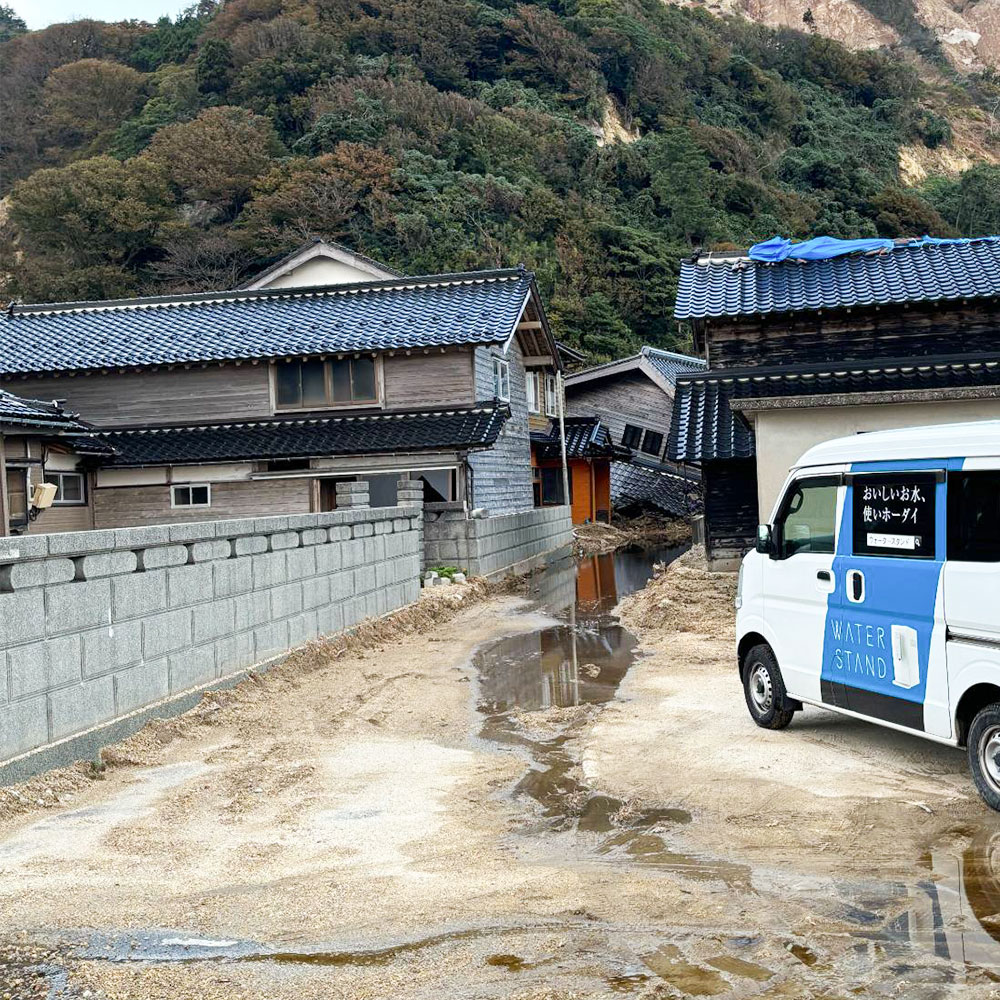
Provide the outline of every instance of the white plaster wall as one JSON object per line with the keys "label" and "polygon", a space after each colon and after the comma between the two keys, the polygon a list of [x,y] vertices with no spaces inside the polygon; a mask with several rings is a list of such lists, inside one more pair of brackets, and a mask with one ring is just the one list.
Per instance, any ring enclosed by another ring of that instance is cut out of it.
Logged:
{"label": "white plaster wall", "polygon": [[[910,403],[890,403],[859,406],[835,406],[761,411],[751,416],[755,424],[757,443],[758,500],[761,520],[768,518],[789,469],[808,448],[825,441],[862,432],[916,426],[1000,418],[1000,398]],[[961,441],[955,441],[956,454],[961,454]]]}

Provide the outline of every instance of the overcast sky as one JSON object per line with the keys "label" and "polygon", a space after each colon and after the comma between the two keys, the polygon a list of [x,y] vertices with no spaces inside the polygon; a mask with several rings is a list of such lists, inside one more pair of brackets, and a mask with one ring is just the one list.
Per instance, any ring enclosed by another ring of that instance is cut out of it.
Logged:
{"label": "overcast sky", "polygon": [[14,9],[31,29],[38,29],[53,23],[89,18],[111,22],[126,19],[135,19],[153,22],[164,14],[174,15],[190,4],[191,0],[104,0],[5,0],[6,4]]}

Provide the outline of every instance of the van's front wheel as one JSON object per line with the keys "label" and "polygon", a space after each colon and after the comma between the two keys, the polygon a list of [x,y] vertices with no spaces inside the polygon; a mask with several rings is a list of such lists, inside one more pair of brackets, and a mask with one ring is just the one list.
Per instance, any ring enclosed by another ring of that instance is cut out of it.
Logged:
{"label": "van's front wheel", "polygon": [[779,730],[789,726],[795,711],[785,708],[786,693],[778,664],[771,648],[766,644],[760,644],[750,649],[744,658],[742,674],[746,702],[751,715],[756,724],[763,728]]}
{"label": "van's front wheel", "polygon": [[971,773],[979,794],[989,807],[1000,812],[1000,704],[995,703],[982,709],[974,718],[968,733],[967,746]]}

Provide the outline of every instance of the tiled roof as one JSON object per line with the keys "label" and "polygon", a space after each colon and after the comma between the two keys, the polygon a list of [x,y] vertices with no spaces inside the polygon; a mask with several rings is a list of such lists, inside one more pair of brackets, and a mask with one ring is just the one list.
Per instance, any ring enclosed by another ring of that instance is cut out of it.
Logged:
{"label": "tiled roof", "polygon": [[462,409],[431,411],[416,413],[304,418],[149,429],[133,429],[101,432],[100,437],[114,448],[118,454],[106,464],[114,466],[131,466],[177,464],[407,452],[435,449],[457,450],[488,447],[495,442],[510,411],[505,405],[493,405]]}
{"label": "tiled roof", "polygon": [[1000,296],[1000,236],[983,238],[939,244],[903,241],[891,249],[810,261],[786,260],[776,263],[753,262],[744,256],[704,256],[695,261],[682,262],[674,317],[685,319],[869,306],[897,303]]}
{"label": "tiled roof", "polygon": [[[595,417],[568,417],[564,419],[565,426],[567,458],[604,457],[628,458],[631,454],[629,449],[613,443],[609,430]],[[561,459],[561,447],[558,421],[552,421],[548,432],[531,432],[531,440],[536,446],[536,453],[540,459]]]}
{"label": "tiled roof", "polygon": [[665,377],[673,381],[678,375],[690,372],[703,370],[707,367],[707,363],[701,359],[677,353],[665,351],[646,346],[643,346],[642,353],[653,367]]}
{"label": "tiled roof", "polygon": [[754,435],[745,419],[730,408],[729,400],[862,393],[897,393],[926,390],[1000,386],[1000,361],[994,355],[987,357],[941,358],[890,360],[867,364],[852,362],[839,365],[785,367],[779,370],[753,369],[712,371],[701,376],[678,379],[667,455],[673,460],[697,462],[720,458],[749,457],[755,453]]}
{"label": "tiled roof", "polygon": [[510,338],[530,292],[532,274],[521,269],[417,277],[306,289],[267,289],[88,303],[16,306],[0,321],[0,373],[7,374],[143,366],[331,353],[497,343]]}
{"label": "tiled roof", "polygon": [[56,436],[68,438],[67,442],[78,454],[99,455],[110,454],[111,450],[108,445],[92,433],[92,429],[78,420],[76,415],[62,410],[57,404],[22,398],[0,389],[0,424],[45,436]]}
{"label": "tiled roof", "polygon": [[681,476],[625,462],[613,462],[611,466],[611,490],[613,507],[620,512],[651,510],[674,517],[687,517],[700,511],[700,492],[698,482]]}
{"label": "tiled roof", "polygon": [[678,374],[706,369],[706,362],[697,358],[644,345],[637,354],[587,368],[573,373],[566,377],[566,385],[568,389],[573,390],[595,380],[600,380],[635,371],[642,371],[667,392]]}

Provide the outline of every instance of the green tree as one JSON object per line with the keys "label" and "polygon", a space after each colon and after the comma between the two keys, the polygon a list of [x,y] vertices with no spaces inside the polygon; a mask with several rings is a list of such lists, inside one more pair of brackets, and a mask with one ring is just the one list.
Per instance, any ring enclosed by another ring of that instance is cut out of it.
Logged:
{"label": "green tree", "polygon": [[43,169],[15,185],[10,197],[8,223],[13,229],[22,253],[13,259],[13,288],[30,297],[56,298],[83,293],[100,297],[138,286],[140,269],[155,255],[157,234],[171,215],[171,199],[162,173],[155,163],[140,159],[123,163],[106,155],[55,168]]}
{"label": "green tree", "polygon": [[46,79],[42,94],[45,128],[52,139],[62,145],[77,146],[98,138],[130,116],[143,92],[144,76],[131,67],[113,61],[97,59],[83,59],[57,67]]}
{"label": "green tree", "polygon": [[157,165],[183,200],[205,202],[210,210],[207,218],[227,219],[233,217],[246,200],[255,179],[270,168],[272,159],[283,151],[270,121],[241,108],[224,106],[205,110],[193,121],[169,125],[158,130],[142,156]]}
{"label": "green tree", "polygon": [[229,88],[234,72],[234,64],[231,45],[227,40],[213,38],[206,41],[200,48],[196,61],[196,78],[199,90],[207,94],[222,94]]}
{"label": "green tree", "polygon": [[0,44],[16,36],[27,32],[27,26],[23,19],[10,7],[6,5],[0,5]]}

